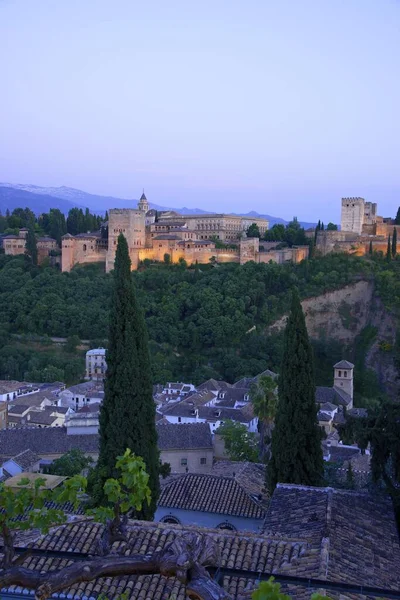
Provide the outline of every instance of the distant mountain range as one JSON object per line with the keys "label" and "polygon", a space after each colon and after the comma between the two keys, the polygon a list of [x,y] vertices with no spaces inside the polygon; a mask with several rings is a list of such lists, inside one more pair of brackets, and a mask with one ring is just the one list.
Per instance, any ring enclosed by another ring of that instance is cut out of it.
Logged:
{"label": "distant mountain range", "polygon": [[[71,208],[78,207],[83,209],[87,208],[97,214],[104,214],[109,208],[136,208],[138,199],[122,199],[109,196],[95,195],[76,189],[64,186],[60,187],[43,187],[27,184],[0,183],[0,211],[4,214],[8,208],[11,212],[16,208],[28,207],[37,215],[48,211],[52,208],[56,208],[66,214]],[[173,210],[182,214],[208,214],[205,210],[197,208],[175,207],[164,207],[150,202],[150,207],[160,211]],[[281,218],[252,211],[241,215],[247,217],[260,217],[268,219],[270,227],[278,223],[287,224],[288,222]],[[315,223],[300,222],[304,228],[315,227]]]}

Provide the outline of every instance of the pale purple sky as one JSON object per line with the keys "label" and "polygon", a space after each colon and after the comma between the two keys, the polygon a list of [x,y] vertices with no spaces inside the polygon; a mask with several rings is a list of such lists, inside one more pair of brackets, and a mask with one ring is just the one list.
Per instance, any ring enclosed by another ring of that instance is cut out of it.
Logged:
{"label": "pale purple sky", "polygon": [[139,197],[143,186],[150,201],[163,205],[196,206],[209,210],[245,212],[251,209],[287,218],[296,215],[303,220],[339,220],[341,196],[359,195],[379,203],[379,214],[392,215],[400,203],[400,1],[391,0],[0,0],[0,181],[51,186],[66,185],[94,193],[124,197]]}

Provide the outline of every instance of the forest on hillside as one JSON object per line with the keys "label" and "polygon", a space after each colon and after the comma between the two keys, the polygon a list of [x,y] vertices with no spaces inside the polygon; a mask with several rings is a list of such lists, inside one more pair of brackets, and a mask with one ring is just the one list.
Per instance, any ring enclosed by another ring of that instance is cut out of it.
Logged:
{"label": "forest on hillside", "polygon": [[[154,383],[176,379],[197,382],[213,377],[233,382],[243,376],[252,376],[266,368],[279,371],[282,335],[266,335],[266,328],[287,311],[292,287],[298,287],[301,297],[312,297],[343,286],[360,278],[374,277],[379,293],[387,306],[400,312],[400,261],[376,257],[362,258],[334,254],[321,258],[315,258],[297,265],[254,264],[197,265],[187,269],[184,265],[143,265],[140,271],[132,273],[149,331]],[[55,368],[59,377],[70,381],[78,379],[83,359],[72,352],[63,354],[50,350],[48,343],[43,351],[15,341],[16,334],[34,340],[36,336],[77,337],[90,340],[92,344],[106,343],[112,275],[104,273],[101,265],[88,265],[75,268],[71,273],[61,273],[52,267],[34,267],[25,256],[11,257],[0,255],[0,378],[33,379],[32,375],[40,376],[43,369]],[[330,385],[332,363],[341,357],[344,350],[335,341],[327,341],[314,344],[317,384]]]}

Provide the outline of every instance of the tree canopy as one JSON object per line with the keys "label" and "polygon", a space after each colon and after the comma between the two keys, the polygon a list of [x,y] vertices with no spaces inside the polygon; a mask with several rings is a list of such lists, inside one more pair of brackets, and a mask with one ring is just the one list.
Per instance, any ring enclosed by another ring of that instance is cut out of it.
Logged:
{"label": "tree canopy", "polygon": [[155,423],[155,407],[153,399],[150,361],[147,331],[143,314],[138,302],[131,274],[131,264],[126,238],[120,233],[116,254],[113,276],[114,280],[109,325],[108,347],[106,355],[107,367],[105,382],[105,396],[100,408],[99,423],[100,445],[99,458],[93,478],[95,499],[99,503],[104,502],[103,485],[105,480],[114,476],[116,457],[121,454],[124,448],[128,448],[143,458],[149,477],[149,484],[151,491],[151,502],[148,507],[143,506],[142,518],[152,519],[156,506],[159,490],[159,456]]}
{"label": "tree canopy", "polygon": [[321,432],[318,426],[315,398],[315,380],[312,348],[308,336],[304,316],[297,291],[292,293],[292,304],[284,335],[284,349],[279,378],[279,399],[275,427],[272,433],[272,456],[268,466],[268,482],[270,489],[274,489],[277,483],[291,483],[307,485],[320,485],[323,475],[323,461],[321,445]]}

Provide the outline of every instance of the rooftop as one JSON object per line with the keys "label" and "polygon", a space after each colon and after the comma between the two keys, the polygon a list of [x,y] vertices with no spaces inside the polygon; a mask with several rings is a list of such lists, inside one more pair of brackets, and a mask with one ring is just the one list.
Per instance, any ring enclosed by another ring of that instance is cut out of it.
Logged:
{"label": "rooftop", "polygon": [[15,456],[11,459],[24,470],[27,470],[37,463],[39,462],[40,458],[37,454],[28,449]]}
{"label": "rooftop", "polygon": [[15,392],[20,388],[27,384],[18,381],[12,380],[0,380],[0,394],[3,394]]}
{"label": "rooftop", "polygon": [[[51,490],[55,488],[61,484],[67,478],[63,476],[50,475],[39,473],[31,473],[22,473],[9,478],[4,482],[6,486],[13,488],[15,490],[23,489],[25,487],[34,487],[36,481],[40,479],[44,479],[44,486],[47,490]],[[21,480],[28,480],[26,485],[20,485]]]}
{"label": "rooftop", "polygon": [[306,561],[303,565],[308,576],[343,582],[380,587],[395,587],[400,585],[400,546],[394,516],[392,503],[389,497],[373,495],[368,493],[328,488],[317,488],[284,484],[278,484],[271,501],[264,524],[264,534],[281,536],[304,540],[318,551],[312,560]]}
{"label": "rooftop", "polygon": [[208,423],[178,424],[173,424],[169,423],[157,425],[158,442],[158,446],[161,451],[176,449],[212,449],[213,445],[210,429]]}
{"label": "rooftop", "polygon": [[339,369],[354,369],[354,364],[346,360],[342,360],[340,361],[334,365],[334,368]]}
{"label": "rooftop", "polygon": [[240,517],[260,519],[264,518],[265,513],[259,503],[254,500],[234,478],[222,477],[206,474],[195,474],[190,473],[182,476],[172,481],[162,488],[158,503],[159,507],[177,508],[194,511],[208,512]]}
{"label": "rooftop", "polygon": [[106,349],[104,348],[97,348],[95,349],[91,349],[86,352],[86,356],[97,355],[105,355],[106,353]]}
{"label": "rooftop", "polygon": [[[219,565],[221,569],[234,569],[246,571],[254,575],[262,574],[289,575],[305,578],[304,586],[293,586],[284,590],[297,600],[309,600],[311,592],[307,583],[310,577],[334,582],[364,586],[368,585],[397,591],[400,586],[400,548],[391,501],[384,497],[374,497],[366,493],[291,485],[278,485],[266,516],[263,534],[226,531],[159,523],[130,521],[128,527],[129,544],[123,548],[125,555],[159,552],[176,539],[192,534],[209,537],[217,543],[220,555]],[[72,564],[67,553],[93,554],[95,542],[103,532],[103,525],[84,519],[53,528],[47,535],[30,538],[34,552],[44,552],[41,556],[34,555],[26,558],[22,566],[44,572]],[[134,577],[116,577],[78,584],[55,595],[54,598],[96,598],[101,593],[110,598],[115,598],[126,592],[130,600],[187,600],[183,586],[174,578],[165,578],[157,575]],[[240,577],[233,572],[231,576],[223,575],[220,581],[226,591],[237,599],[249,581],[244,575]],[[328,591],[328,596],[365,600],[365,596]],[[26,590],[13,588],[7,591],[26,596]],[[44,554],[50,550],[64,554],[51,556]],[[114,550],[122,549],[120,543],[116,543]]]}
{"label": "rooftop", "polygon": [[63,454],[75,448],[80,448],[83,452],[94,453],[98,452],[98,435],[67,435],[67,427],[53,427],[43,428],[28,426],[26,427],[14,429],[15,428],[0,430],[0,455],[12,457],[24,451],[28,448],[37,454],[41,457],[48,455],[59,454]]}

